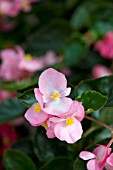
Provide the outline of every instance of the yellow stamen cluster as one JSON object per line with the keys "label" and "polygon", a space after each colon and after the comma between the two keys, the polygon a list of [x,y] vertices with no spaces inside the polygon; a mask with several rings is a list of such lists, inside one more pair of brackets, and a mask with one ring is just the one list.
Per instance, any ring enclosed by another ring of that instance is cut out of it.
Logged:
{"label": "yellow stamen cluster", "polygon": [[41,106],[39,104],[35,104],[34,106],[34,110],[38,113],[40,113],[41,109]]}
{"label": "yellow stamen cluster", "polygon": [[49,126],[48,125],[46,121],[41,125],[45,128]]}
{"label": "yellow stamen cluster", "polygon": [[10,143],[10,139],[8,137],[4,137],[2,141],[4,145],[8,145]]}
{"label": "yellow stamen cluster", "polygon": [[28,2],[23,2],[23,7],[29,7],[30,5],[30,3]]}
{"label": "yellow stamen cluster", "polygon": [[51,99],[57,100],[60,96],[61,95],[57,92],[56,92],[51,95]]}
{"label": "yellow stamen cluster", "polygon": [[69,126],[70,126],[74,123],[74,119],[73,118],[70,118],[66,119],[66,125]]}
{"label": "yellow stamen cluster", "polygon": [[33,57],[29,54],[27,54],[26,56],[25,54],[25,59],[26,61],[30,61],[32,58]]}

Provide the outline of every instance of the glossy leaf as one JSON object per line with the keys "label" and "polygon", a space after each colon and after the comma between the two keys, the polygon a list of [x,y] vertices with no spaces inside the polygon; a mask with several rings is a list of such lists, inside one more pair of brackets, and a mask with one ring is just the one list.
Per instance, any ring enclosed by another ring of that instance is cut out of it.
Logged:
{"label": "glossy leaf", "polygon": [[19,95],[18,98],[20,101],[28,107],[29,107],[33,104],[37,102],[37,101],[34,94],[34,89],[30,89],[32,90],[28,90],[24,92],[22,93],[24,94]]}
{"label": "glossy leaf", "polygon": [[83,106],[84,106],[86,113],[90,113],[100,109],[104,106],[107,101],[107,97],[105,96],[104,96],[98,92],[94,91],[87,91],[83,93],[82,94],[82,95],[77,97],[76,100],[79,100],[77,101],[82,102]]}
{"label": "glossy leaf", "polygon": [[4,153],[3,162],[6,170],[12,170],[16,169],[17,170],[36,170],[36,167],[32,160],[25,154],[21,152],[16,150],[11,149],[9,150]]}
{"label": "glossy leaf", "polygon": [[34,144],[34,149],[36,156],[37,154],[38,159],[42,161],[46,161],[51,159],[57,156],[64,155],[68,154],[67,153],[67,147],[66,143],[64,143],[55,138],[56,139],[48,139],[46,135],[45,129],[44,128],[40,128],[39,126],[35,139]]}
{"label": "glossy leaf", "polygon": [[22,115],[24,114],[22,113],[24,113],[26,109],[24,105],[23,104],[19,102],[20,101],[14,98],[11,99],[5,100],[4,102],[0,103],[0,123],[4,123],[8,121],[18,117]]}
{"label": "glossy leaf", "polygon": [[49,161],[43,166],[38,170],[66,170],[64,169],[68,170],[72,169],[72,162],[69,158],[63,157],[59,157],[54,159],[50,161]]}
{"label": "glossy leaf", "polygon": [[94,90],[101,93],[103,95],[107,96],[108,98],[108,100],[105,106],[113,107],[113,76],[106,76],[106,77],[90,80],[86,80],[79,83],[75,88],[75,96],[77,97],[79,96],[84,92],[88,90]]}

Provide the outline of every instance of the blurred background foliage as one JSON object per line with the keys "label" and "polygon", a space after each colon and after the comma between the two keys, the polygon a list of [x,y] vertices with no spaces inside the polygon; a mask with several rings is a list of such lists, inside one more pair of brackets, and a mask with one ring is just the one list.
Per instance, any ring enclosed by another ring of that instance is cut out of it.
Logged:
{"label": "blurred background foliage", "polygon": [[[72,92],[71,95],[73,99],[77,98],[79,95],[78,101],[86,102],[85,103],[86,112],[89,108],[92,109],[89,113],[94,117],[112,126],[113,126],[113,118],[112,114],[113,108],[113,76],[111,76],[93,80],[84,80],[92,78],[91,71],[93,66],[97,64],[102,64],[109,67],[112,66],[112,62],[103,58],[99,53],[94,50],[94,46],[95,42],[104,36],[109,31],[113,30],[113,1],[111,0],[69,0],[41,0],[40,2],[32,4],[33,9],[28,13],[21,12],[17,17],[6,17],[5,19],[15,24],[15,29],[9,32],[1,30],[0,33],[0,50],[5,48],[12,47],[17,44],[22,46],[26,53],[31,53],[35,58],[45,54],[49,50],[55,51],[58,56],[62,56],[63,58],[62,62],[54,65],[53,68],[60,70],[65,67],[68,67],[71,71],[71,76],[67,77],[69,84],[72,88]],[[45,134],[43,127],[32,127],[25,121],[21,128],[24,137],[13,144],[11,149],[5,152],[3,159],[3,163],[6,170],[14,170],[15,168],[21,170],[65,170],[63,169],[70,170],[86,170],[86,163],[78,158],[79,152],[91,146],[94,147],[98,143],[107,143],[110,137],[110,132],[106,129],[94,124],[87,120],[83,120],[82,125],[83,123],[84,134],[82,139],[76,143],[72,145],[67,144],[56,139],[48,139]],[[37,72],[32,78],[20,82],[14,81],[8,82],[0,82],[0,88],[11,91],[17,91],[18,95],[18,99],[15,98],[6,100],[0,104],[0,124],[6,123],[16,118],[24,115],[26,109],[32,105],[36,100],[33,93],[34,87],[37,87],[38,78],[41,72]],[[84,93],[88,90],[94,90],[98,92],[89,91],[91,95],[88,93]],[[95,104],[90,108],[92,100]],[[97,97],[99,97],[99,103],[97,103]]]}

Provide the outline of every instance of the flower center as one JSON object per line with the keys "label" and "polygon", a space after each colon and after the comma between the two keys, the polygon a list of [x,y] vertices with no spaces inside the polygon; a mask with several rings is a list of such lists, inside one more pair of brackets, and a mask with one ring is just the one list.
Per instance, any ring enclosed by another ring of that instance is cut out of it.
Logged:
{"label": "flower center", "polygon": [[44,123],[43,122],[41,126],[45,127],[44,128],[48,127],[48,125],[46,121]]}
{"label": "flower center", "polygon": [[35,104],[37,105],[34,105],[34,110],[38,113],[40,113],[41,109],[41,106],[39,104]]}
{"label": "flower center", "polygon": [[70,118],[66,119],[66,125],[69,126],[70,126],[74,123],[74,119],[73,118]]}
{"label": "flower center", "polygon": [[2,142],[3,142],[4,145],[8,145],[10,143],[10,139],[8,137],[4,137]]}
{"label": "flower center", "polygon": [[28,2],[23,2],[22,6],[23,4],[23,8],[24,6],[25,8],[30,6],[30,3]]}
{"label": "flower center", "polygon": [[26,56],[25,54],[25,59],[26,61],[30,61],[32,58],[33,57],[29,54],[27,54]]}
{"label": "flower center", "polygon": [[60,96],[61,95],[57,92],[56,92],[51,95],[51,99],[57,100]]}

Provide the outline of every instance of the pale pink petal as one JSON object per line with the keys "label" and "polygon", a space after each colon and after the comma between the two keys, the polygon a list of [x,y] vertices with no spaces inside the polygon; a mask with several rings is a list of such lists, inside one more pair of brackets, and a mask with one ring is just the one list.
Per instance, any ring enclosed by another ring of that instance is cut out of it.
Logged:
{"label": "pale pink petal", "polygon": [[70,98],[64,97],[65,98],[59,98],[57,101],[53,100],[49,101],[51,102],[46,103],[44,108],[45,112],[46,112],[53,115],[60,116],[60,117],[69,110],[72,103],[72,100]]}
{"label": "pale pink petal", "polygon": [[110,165],[106,163],[105,166],[106,170],[113,170],[113,166]]}
{"label": "pale pink petal", "polygon": [[74,118],[74,122],[71,126],[67,126],[65,121],[58,123],[55,125],[54,130],[55,136],[62,141],[66,141],[68,143],[74,143],[81,138],[83,132],[82,127],[80,123],[80,122],[75,119]]}
{"label": "pale pink petal", "polygon": [[48,121],[56,123],[62,122],[66,120],[65,118],[52,117],[48,119],[50,120]]}
{"label": "pale pink petal", "polygon": [[64,74],[61,73],[51,68],[50,68],[46,70],[40,75],[39,80],[39,86],[40,92],[44,95],[50,95],[54,93],[54,92],[58,92],[60,93],[65,90],[67,85],[67,81],[64,75]]}
{"label": "pale pink petal", "polygon": [[90,170],[103,170],[101,169],[97,166],[97,163],[95,159],[88,161],[87,165],[87,169]]}
{"label": "pale pink petal", "polygon": [[25,118],[28,120],[31,125],[35,126],[39,126],[40,125],[48,119],[48,114],[47,114],[42,110],[41,109],[40,113],[38,113],[34,110],[34,106],[39,103],[36,103],[34,104],[27,110],[25,114]]}
{"label": "pale pink petal", "polygon": [[15,45],[15,48],[18,54],[20,59],[23,59],[25,55],[24,50],[20,47],[22,46],[17,45],[16,47]]}
{"label": "pale pink petal", "polygon": [[79,157],[84,160],[87,160],[95,158],[95,154],[91,153],[93,152],[86,151],[82,151],[82,153],[81,151]]}
{"label": "pale pink petal", "polygon": [[55,136],[53,128],[47,128],[46,130],[46,134],[48,138],[54,138]]}
{"label": "pale pink petal", "polygon": [[71,90],[70,86],[69,88],[67,88],[61,93],[61,97],[64,97],[69,95],[71,91]]}
{"label": "pale pink petal", "polygon": [[43,100],[42,95],[39,90],[39,88],[35,88],[34,91],[35,97],[37,101],[38,101],[41,106],[42,108],[44,104]]}
{"label": "pale pink petal", "polygon": [[108,163],[111,167],[112,166],[113,169],[113,152],[107,159],[107,165]]}
{"label": "pale pink petal", "polygon": [[84,117],[85,113],[84,108],[81,102],[79,102],[75,100],[74,100],[72,104],[70,109],[66,114],[71,116],[72,114],[78,121],[82,121],[82,120]]}
{"label": "pale pink petal", "polygon": [[92,69],[92,74],[94,78],[97,78],[110,75],[113,74],[113,73],[110,69],[103,65],[95,65]]}

